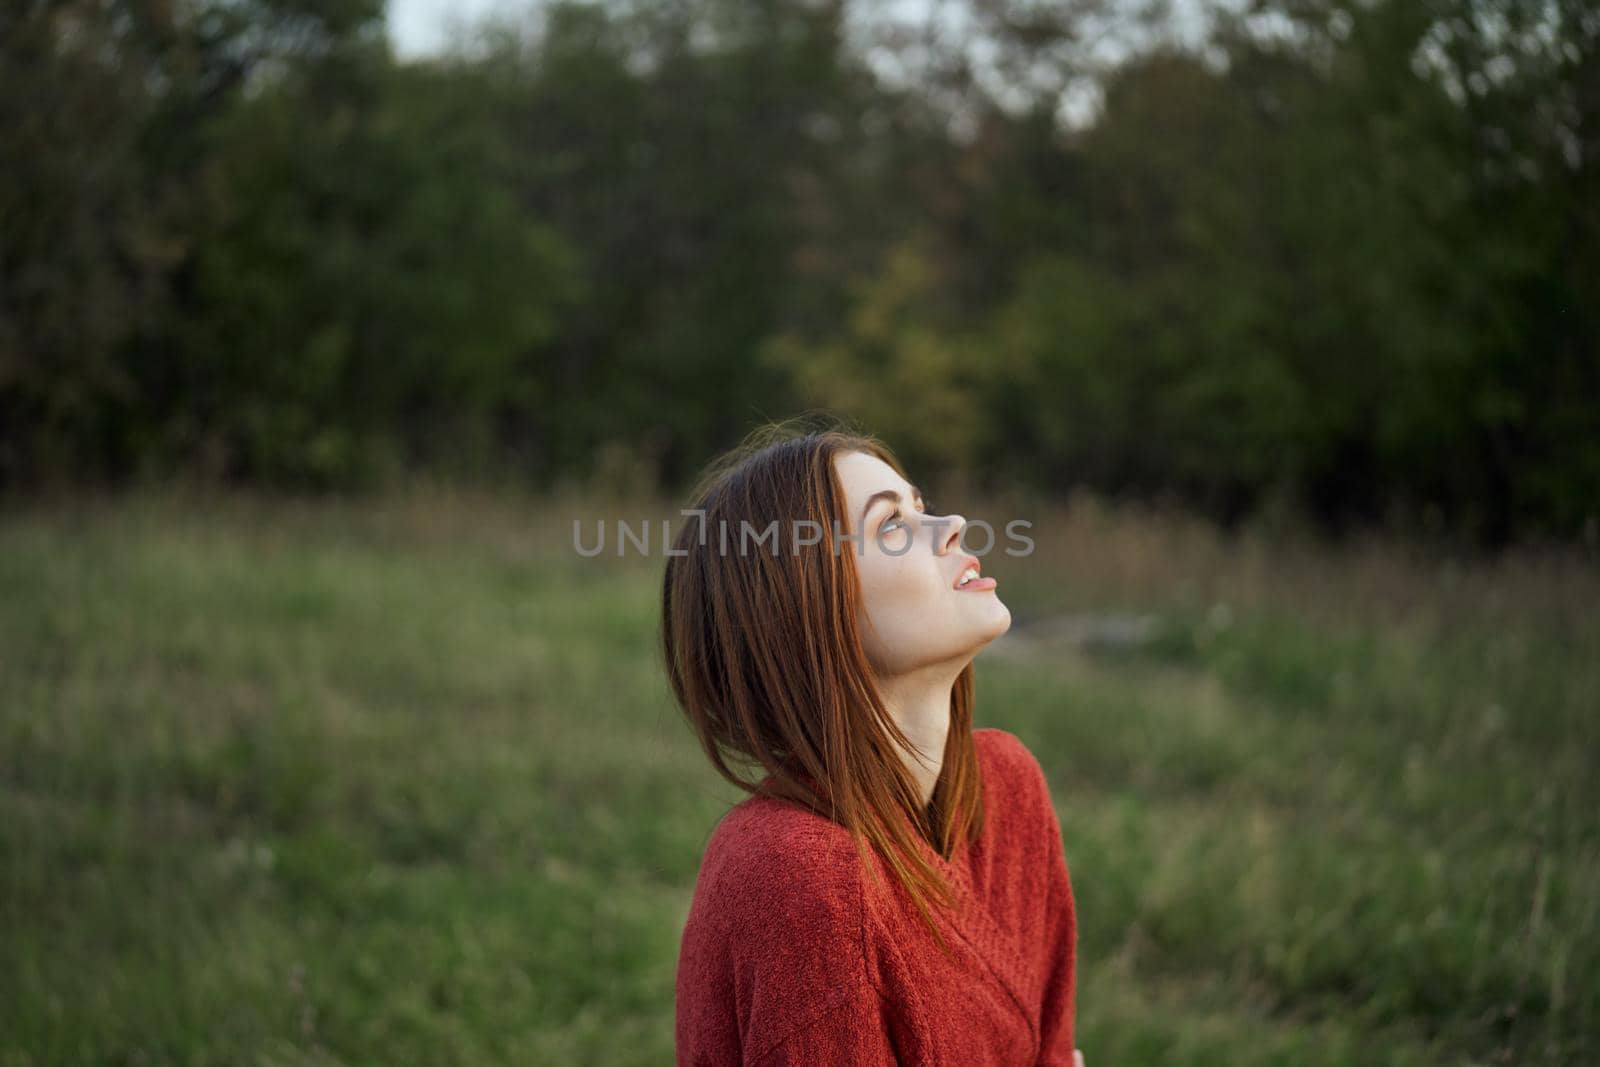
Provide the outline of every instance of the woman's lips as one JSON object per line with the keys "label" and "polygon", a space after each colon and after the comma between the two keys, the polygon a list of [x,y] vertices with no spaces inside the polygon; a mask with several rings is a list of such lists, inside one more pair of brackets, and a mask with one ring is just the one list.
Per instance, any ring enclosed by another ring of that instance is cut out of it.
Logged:
{"label": "woman's lips", "polygon": [[976,557],[968,555],[962,558],[962,568],[960,574],[965,574],[970,571],[977,575],[970,581],[964,584],[959,583],[959,575],[956,584],[952,587],[959,591],[985,591],[994,589],[997,584],[995,579],[981,576],[980,569],[980,563]]}

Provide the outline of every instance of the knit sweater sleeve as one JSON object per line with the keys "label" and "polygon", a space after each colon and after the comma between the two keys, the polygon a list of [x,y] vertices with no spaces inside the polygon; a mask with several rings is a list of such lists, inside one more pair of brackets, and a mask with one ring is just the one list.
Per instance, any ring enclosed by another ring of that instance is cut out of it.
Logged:
{"label": "knit sweater sleeve", "polygon": [[892,1014],[866,965],[862,871],[854,846],[839,827],[765,804],[749,809],[709,849],[680,953],[677,1013],[678,1063],[698,1067],[781,1067],[786,1064],[876,1066],[895,1063],[891,1034]]}
{"label": "knit sweater sleeve", "polygon": [[1047,893],[1045,939],[1049,969],[1046,977],[1040,1013],[1040,1051],[1037,1063],[1040,1067],[1074,1067],[1077,927],[1075,904],[1059,823],[1051,798],[1048,784],[1035,762],[1034,766],[1038,773],[1037,788],[1041,791],[1048,833],[1049,888]]}
{"label": "knit sweater sleeve", "polygon": [[884,1000],[876,988],[865,982],[855,985],[812,1016],[802,1021],[776,1044],[747,1063],[754,1067],[885,1067],[899,1064],[892,1035],[893,1027]]}

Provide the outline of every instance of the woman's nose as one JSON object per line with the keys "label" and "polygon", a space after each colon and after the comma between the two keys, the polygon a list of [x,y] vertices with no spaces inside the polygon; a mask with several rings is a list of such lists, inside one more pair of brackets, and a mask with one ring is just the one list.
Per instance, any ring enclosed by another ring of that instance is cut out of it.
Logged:
{"label": "woman's nose", "polygon": [[967,522],[964,516],[957,513],[950,513],[937,519],[941,524],[935,528],[935,536],[939,541],[938,555],[942,555],[959,546],[962,531]]}

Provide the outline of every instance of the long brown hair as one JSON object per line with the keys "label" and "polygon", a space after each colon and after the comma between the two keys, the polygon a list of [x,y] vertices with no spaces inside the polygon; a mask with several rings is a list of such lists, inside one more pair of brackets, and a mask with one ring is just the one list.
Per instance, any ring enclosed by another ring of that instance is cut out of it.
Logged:
{"label": "long brown hair", "polygon": [[[663,578],[661,648],[673,693],[717,773],[747,792],[791,800],[849,829],[861,860],[876,881],[866,848],[876,849],[908,894],[942,950],[949,950],[928,905],[949,908],[957,902],[954,890],[917,848],[915,834],[947,860],[964,841],[974,840],[983,824],[981,780],[971,730],[974,685],[970,663],[952,687],[950,727],[939,778],[926,811],[913,778],[894,745],[910,745],[881,698],[857,628],[860,600],[854,543],[833,541],[850,531],[844,493],[832,460],[850,450],[874,455],[905,477],[891,449],[871,435],[847,428],[804,429],[790,423],[765,426],[711,464],[691,495],[697,515],[679,527]],[[810,546],[784,536],[805,519],[818,524],[821,540]],[[776,545],[739,541],[747,522],[755,538],[777,521]],[[752,783],[737,768],[763,767],[769,777]]]}

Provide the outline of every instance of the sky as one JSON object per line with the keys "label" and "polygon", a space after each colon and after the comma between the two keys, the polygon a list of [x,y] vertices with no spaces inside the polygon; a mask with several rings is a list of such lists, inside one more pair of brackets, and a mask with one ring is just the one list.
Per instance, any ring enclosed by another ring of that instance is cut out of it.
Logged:
{"label": "sky", "polygon": [[[388,29],[397,54],[404,58],[424,55],[438,50],[449,40],[452,24],[473,21],[487,14],[518,12],[530,6],[529,0],[388,0]],[[1197,13],[1207,0],[1177,0],[1174,7],[1183,22],[1197,20]],[[879,0],[884,4],[914,11],[923,8],[925,0]]]}
{"label": "sky", "polygon": [[[441,50],[463,29],[489,15],[512,15],[532,9],[538,0],[387,0],[387,27],[396,55],[402,59],[418,58]],[[1070,126],[1082,126],[1092,120],[1098,103],[1098,87],[1081,81],[1062,92],[1060,116]],[[1208,5],[1237,6],[1241,0],[1172,0],[1174,17],[1171,27],[1187,35],[1196,35],[1203,23],[1200,13]],[[914,21],[928,11],[928,0],[872,0],[879,15],[893,9],[896,16],[910,15]],[[1120,0],[1111,11],[1139,7],[1138,0]],[[962,27],[953,24],[950,30],[959,38]],[[960,10],[957,4],[945,12]]]}
{"label": "sky", "polygon": [[396,53],[402,58],[410,58],[437,51],[448,41],[453,24],[462,21],[474,21],[488,14],[519,11],[527,5],[521,0],[388,0],[388,31]]}

